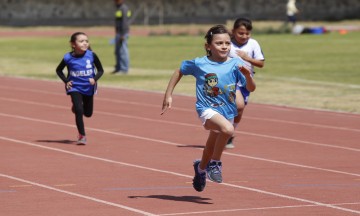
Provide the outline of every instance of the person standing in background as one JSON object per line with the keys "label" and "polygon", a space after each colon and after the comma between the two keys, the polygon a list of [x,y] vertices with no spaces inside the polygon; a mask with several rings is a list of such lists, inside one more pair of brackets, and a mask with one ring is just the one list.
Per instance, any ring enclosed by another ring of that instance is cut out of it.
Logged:
{"label": "person standing in background", "polygon": [[288,2],[286,6],[287,10],[287,23],[290,22],[292,24],[293,28],[296,24],[297,19],[296,18],[296,14],[300,12],[299,11],[297,7],[296,6],[296,0],[288,0]]}
{"label": "person standing in background", "polygon": [[129,69],[129,59],[128,40],[129,36],[130,22],[131,12],[128,7],[124,2],[124,0],[114,0],[116,5],[115,22],[115,51],[116,63],[115,68],[112,74],[127,74]]}

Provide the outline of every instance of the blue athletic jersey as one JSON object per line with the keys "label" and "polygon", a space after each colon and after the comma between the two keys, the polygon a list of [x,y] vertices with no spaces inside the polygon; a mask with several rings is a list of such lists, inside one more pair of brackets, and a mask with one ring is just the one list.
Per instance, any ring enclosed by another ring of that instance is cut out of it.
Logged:
{"label": "blue athletic jersey", "polygon": [[239,70],[238,66],[246,64],[241,59],[237,58],[232,58],[225,62],[214,62],[210,60],[205,55],[204,57],[183,61],[181,65],[180,70],[183,75],[193,75],[196,79],[196,95],[197,99],[196,104],[196,109],[199,117],[203,111],[210,108],[221,114],[227,119],[231,119],[237,116],[237,108],[235,102],[235,97],[236,83],[239,82],[246,86],[246,80],[243,74]]}
{"label": "blue athletic jersey", "polygon": [[95,78],[95,73],[94,58],[92,50],[87,50],[84,55],[79,57],[73,56],[69,53],[64,54],[64,60],[67,66],[68,72],[68,77],[69,81],[72,81],[72,88],[69,90],[67,90],[67,94],[71,92],[78,92],[82,94],[91,96],[95,94],[96,89],[96,85],[90,85],[89,78]]}

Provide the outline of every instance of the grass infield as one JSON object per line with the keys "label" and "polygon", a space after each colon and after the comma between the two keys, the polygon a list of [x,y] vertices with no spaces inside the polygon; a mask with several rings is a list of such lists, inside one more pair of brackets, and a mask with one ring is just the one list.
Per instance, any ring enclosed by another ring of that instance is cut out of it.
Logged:
{"label": "grass infield", "polygon": [[[358,55],[360,48],[359,40],[360,32],[353,31],[343,34],[335,31],[327,34],[317,35],[263,34],[253,32],[253,36],[261,45],[266,58],[265,67],[256,71],[257,90],[251,94],[250,102],[262,103],[307,108],[356,113],[360,113],[360,75]],[[168,35],[148,36],[132,35],[129,41],[131,64],[131,70],[127,76],[118,76],[110,75],[114,64],[114,48],[111,43],[112,35],[93,35],[88,33],[92,48],[99,55],[105,70],[105,74],[98,83],[102,85],[163,92],[174,69],[178,68],[182,60],[189,59],[205,55],[204,47],[203,30],[199,30],[200,35]],[[20,37],[2,36],[2,32],[14,31],[10,28],[1,28],[0,33],[0,75],[13,76],[23,76],[42,79],[59,80],[55,73],[55,69],[65,53],[70,50],[69,41],[70,34],[53,36]],[[176,88],[174,93],[179,94],[194,95],[195,90],[193,77],[184,77]],[[112,27],[103,28],[105,32],[111,32]],[[75,27],[66,32],[77,31]],[[47,27],[46,31],[52,31],[52,27]],[[64,30],[56,28],[56,32]],[[161,105],[159,100],[159,110]]]}

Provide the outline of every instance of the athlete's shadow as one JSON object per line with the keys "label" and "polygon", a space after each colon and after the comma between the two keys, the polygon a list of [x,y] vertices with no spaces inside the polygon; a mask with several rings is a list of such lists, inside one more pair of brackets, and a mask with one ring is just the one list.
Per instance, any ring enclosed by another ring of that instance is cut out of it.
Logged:
{"label": "athlete's shadow", "polygon": [[197,196],[180,196],[162,195],[149,195],[147,196],[129,196],[129,198],[149,198],[167,200],[177,201],[186,202],[191,202],[201,204],[214,204],[211,202],[209,202],[207,201],[212,199],[208,198],[204,198]]}
{"label": "athlete's shadow", "polygon": [[69,140],[36,140],[36,142],[48,143],[52,143],[67,144],[75,144],[76,142],[77,141]]}
{"label": "athlete's shadow", "polygon": [[204,145],[179,145],[176,147],[183,148],[204,148]]}

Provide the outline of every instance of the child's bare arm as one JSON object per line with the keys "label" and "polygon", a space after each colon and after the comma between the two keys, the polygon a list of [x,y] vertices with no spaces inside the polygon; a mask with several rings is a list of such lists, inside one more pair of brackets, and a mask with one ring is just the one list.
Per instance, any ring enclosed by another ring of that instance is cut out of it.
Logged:
{"label": "child's bare arm", "polygon": [[178,68],[173,74],[169,82],[166,90],[165,93],[162,106],[162,110],[161,115],[165,113],[168,108],[170,109],[172,104],[172,94],[174,90],[175,87],[182,77],[183,76],[179,69]]}

